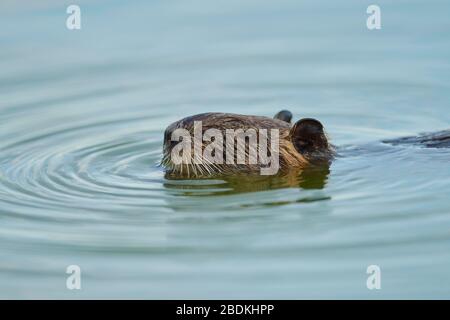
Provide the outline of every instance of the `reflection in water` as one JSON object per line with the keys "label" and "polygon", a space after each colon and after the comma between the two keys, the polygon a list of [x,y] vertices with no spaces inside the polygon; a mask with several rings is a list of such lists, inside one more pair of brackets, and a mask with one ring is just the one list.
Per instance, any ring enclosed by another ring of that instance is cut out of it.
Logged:
{"label": "reflection in water", "polygon": [[311,167],[300,170],[293,170],[281,173],[275,176],[249,175],[239,175],[216,177],[208,179],[188,180],[179,179],[167,173],[165,177],[167,180],[164,184],[165,188],[172,189],[183,190],[182,195],[187,196],[197,196],[226,195],[286,188],[298,188],[307,190],[322,189],[325,187],[330,172],[329,165],[317,167]]}

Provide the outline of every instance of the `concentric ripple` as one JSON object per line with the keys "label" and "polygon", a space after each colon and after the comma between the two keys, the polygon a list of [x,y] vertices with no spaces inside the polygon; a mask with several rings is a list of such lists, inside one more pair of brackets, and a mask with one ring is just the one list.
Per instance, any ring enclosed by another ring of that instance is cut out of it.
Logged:
{"label": "concentric ripple", "polygon": [[[161,170],[156,167],[160,156],[160,141],[155,132],[141,132],[122,137],[113,137],[112,141],[106,138],[99,144],[97,139],[83,138],[83,134],[93,135],[97,138],[95,131],[103,129],[100,124],[95,130],[74,129],[45,135],[37,138],[19,142],[6,148],[2,153],[10,156],[1,158],[1,178],[2,192],[11,203],[16,203],[24,205],[48,207],[69,206],[73,209],[94,205],[98,207],[102,201],[110,203],[112,208],[116,205],[142,205],[146,199],[153,199],[157,185],[161,184]],[[88,141],[97,142],[89,146]]]}

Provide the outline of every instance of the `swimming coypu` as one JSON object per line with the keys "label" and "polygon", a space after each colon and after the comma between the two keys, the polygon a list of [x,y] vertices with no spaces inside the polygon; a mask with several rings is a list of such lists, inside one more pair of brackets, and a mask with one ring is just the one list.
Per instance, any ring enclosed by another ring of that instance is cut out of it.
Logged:
{"label": "swimming coypu", "polygon": [[[248,175],[286,173],[293,170],[297,171],[312,166],[329,165],[335,154],[333,146],[329,142],[323,126],[318,120],[308,118],[302,119],[291,125],[292,113],[283,109],[272,118],[262,116],[244,115],[228,113],[204,113],[184,118],[168,126],[164,134],[163,157],[161,163],[166,169],[166,176],[173,178],[193,178],[243,174]],[[264,152],[272,161],[251,161],[251,156],[260,155]],[[239,133],[231,136],[226,135],[234,130],[243,133],[253,132],[255,140],[250,136],[245,135],[239,140]],[[201,156],[209,149],[214,160],[218,158],[223,161],[212,161]],[[277,160],[276,168],[269,173],[262,173],[264,169],[273,164]],[[265,147],[260,145],[263,137],[270,141],[270,146]],[[244,152],[245,162],[239,161],[239,150]],[[192,148],[192,137],[196,137],[199,142],[196,153],[195,141]],[[221,146],[211,151],[210,145],[217,141],[216,147]],[[211,139],[210,129],[215,130],[215,135]],[[180,147],[181,142],[188,142],[185,146]],[[174,155],[181,155],[178,160],[174,159]],[[260,137],[255,147],[256,136]],[[176,134],[181,130],[182,134]]]}

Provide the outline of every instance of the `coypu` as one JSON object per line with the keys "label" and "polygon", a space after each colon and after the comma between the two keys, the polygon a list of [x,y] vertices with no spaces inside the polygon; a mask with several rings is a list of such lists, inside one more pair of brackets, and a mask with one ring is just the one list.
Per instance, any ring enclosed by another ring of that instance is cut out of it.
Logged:
{"label": "coypu", "polygon": [[[244,140],[247,163],[236,163],[236,151],[238,147],[234,145],[235,139],[233,141],[231,157],[233,161],[228,163],[230,156],[222,149],[224,163],[220,164],[212,163],[205,163],[175,164],[171,156],[173,149],[178,145],[179,141],[172,141],[172,134],[178,129],[185,129],[190,136],[195,130],[195,122],[201,121],[201,135],[212,128],[218,128],[221,132],[231,129],[240,129],[244,130],[253,129],[278,129],[279,133],[278,137],[279,147],[278,151],[279,167],[277,171],[278,180],[262,179],[265,183],[281,185],[297,185],[301,184],[306,188],[322,188],[328,175],[331,162],[336,155],[336,149],[329,141],[322,124],[317,120],[308,118],[299,120],[292,126],[292,113],[283,109],[272,118],[260,116],[251,116],[227,113],[204,113],[184,118],[168,126],[164,134],[163,157],[161,163],[166,168],[166,177],[170,179],[201,178],[227,177],[235,187],[242,185],[244,180],[240,179],[239,175],[254,176],[260,173],[261,163],[249,163],[250,148]],[[381,143],[393,145],[414,145],[429,148],[450,148],[450,130],[438,131],[440,132],[421,134],[417,136],[386,140]],[[255,181],[251,176],[247,186],[252,186]],[[202,152],[207,146],[202,142],[200,148]],[[232,183],[237,176],[239,183]],[[225,142],[225,148],[229,147],[228,141]],[[314,184],[310,185],[311,180]]]}
{"label": "coypu", "polygon": [[[204,113],[184,118],[168,126],[164,134],[163,157],[161,163],[166,169],[166,176],[170,178],[193,178],[243,174],[247,175],[262,174],[286,174],[291,171],[298,171],[313,166],[328,166],[335,155],[334,148],[329,142],[323,126],[318,120],[309,118],[301,119],[291,126],[292,113],[283,109],[272,118],[262,116],[244,115],[228,113]],[[179,145],[186,139],[178,140],[183,136],[174,134],[178,130],[182,130],[187,138],[188,147],[182,149],[182,160],[174,161],[173,156],[174,147],[179,152]],[[216,146],[221,146],[210,153],[214,160],[221,158],[222,162],[199,159],[204,153],[208,146],[217,140]],[[262,144],[254,146],[251,136],[244,135],[252,131],[256,142],[256,134],[259,134],[259,143],[264,138],[270,139],[270,147],[263,148]],[[251,161],[251,156],[260,156],[265,153],[272,159],[265,162]],[[192,146],[190,137],[204,138],[198,144],[198,154]],[[277,160],[277,168],[269,173],[262,173],[263,167],[271,166]],[[217,134],[221,133],[227,139],[217,138],[215,134],[213,140],[208,133],[210,128]],[[237,130],[244,134],[239,142],[239,132],[228,139],[229,130]],[[239,150],[243,151],[245,162],[239,161]],[[206,143],[203,140],[210,141]]]}

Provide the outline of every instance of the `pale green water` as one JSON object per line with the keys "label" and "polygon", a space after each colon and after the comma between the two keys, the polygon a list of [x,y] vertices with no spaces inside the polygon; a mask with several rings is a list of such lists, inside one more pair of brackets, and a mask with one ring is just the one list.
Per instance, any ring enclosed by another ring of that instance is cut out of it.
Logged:
{"label": "pale green water", "polygon": [[[78,1],[82,11],[82,31],[70,31],[65,28],[66,7],[73,2],[45,1],[38,5],[19,0],[0,3],[0,298],[450,298],[450,149],[428,149],[412,146],[392,146],[379,143],[382,139],[450,128],[450,4],[446,1],[376,1],[382,11],[382,30],[370,31],[365,27],[366,7],[373,2],[361,1],[238,1]],[[164,127],[183,116],[209,111],[223,111],[271,116],[281,108],[290,108],[296,116],[320,118],[343,155],[320,177],[288,187],[278,182],[233,183],[202,181],[173,182],[164,179],[162,170],[158,168]],[[82,291],[67,291],[65,268],[74,263],[82,268]],[[372,263],[382,267],[382,290],[372,292],[366,288],[366,267]]]}

